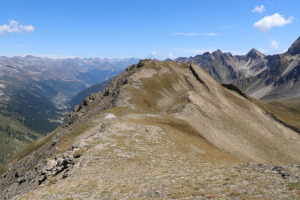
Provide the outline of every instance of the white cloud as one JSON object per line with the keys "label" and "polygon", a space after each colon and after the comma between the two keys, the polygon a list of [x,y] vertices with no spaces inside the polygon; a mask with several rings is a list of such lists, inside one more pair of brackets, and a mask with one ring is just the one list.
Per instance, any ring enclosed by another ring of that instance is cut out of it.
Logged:
{"label": "white cloud", "polygon": [[293,21],[293,17],[291,17],[288,19],[286,19],[281,15],[277,13],[274,13],[276,14],[270,16],[266,16],[258,22],[254,23],[254,27],[259,31],[261,32],[265,32],[269,31],[272,27],[281,26],[283,26],[292,22]]}
{"label": "white cloud", "polygon": [[173,59],[175,56],[171,53],[169,53],[168,56],[169,59]]}
{"label": "white cloud", "polygon": [[31,25],[19,25],[19,22],[14,20],[9,20],[9,25],[5,24],[1,26],[0,27],[0,34],[11,33],[18,33],[29,32],[33,32],[35,28]]}
{"label": "white cloud", "polygon": [[200,34],[197,33],[187,33],[186,36],[196,36]]}
{"label": "white cloud", "polygon": [[264,6],[265,5],[260,5],[262,6],[257,6],[250,12],[254,12],[252,13],[257,12],[261,14],[266,10]]}
{"label": "white cloud", "polygon": [[160,51],[152,51],[150,55],[146,57],[151,59],[155,58],[160,57],[161,53],[162,54],[164,53]]}
{"label": "white cloud", "polygon": [[151,55],[152,54],[154,56],[158,54],[162,54],[164,52],[158,51],[152,51]]}
{"label": "white cloud", "polygon": [[279,44],[276,40],[272,39],[271,40],[270,44],[271,48],[272,49],[276,49],[277,51]]}
{"label": "white cloud", "polygon": [[208,33],[206,34],[202,34],[200,35],[209,36],[215,36],[220,34],[214,33]]}
{"label": "white cloud", "polygon": [[197,33],[191,32],[192,33],[187,33],[175,32],[177,33],[173,33],[173,35],[177,35],[188,36],[215,36],[220,34],[214,33],[203,33],[205,34],[201,33]]}

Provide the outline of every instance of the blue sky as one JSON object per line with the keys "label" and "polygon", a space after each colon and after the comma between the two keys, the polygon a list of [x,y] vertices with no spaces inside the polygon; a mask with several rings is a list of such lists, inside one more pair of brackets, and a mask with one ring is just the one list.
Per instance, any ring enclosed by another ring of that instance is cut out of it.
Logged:
{"label": "blue sky", "polygon": [[11,0],[1,2],[0,13],[0,55],[33,55],[53,57],[92,57],[107,58],[124,57],[153,58],[164,59],[168,57],[191,56],[218,49],[235,54],[246,54],[250,49],[255,48],[266,54],[283,53],[300,35],[299,9],[300,7],[300,0],[263,0],[259,1],[253,0],[226,0],[213,0],[209,1],[199,0],[154,0],[150,1],[142,0],[109,0],[105,1],[97,0],[35,0]]}

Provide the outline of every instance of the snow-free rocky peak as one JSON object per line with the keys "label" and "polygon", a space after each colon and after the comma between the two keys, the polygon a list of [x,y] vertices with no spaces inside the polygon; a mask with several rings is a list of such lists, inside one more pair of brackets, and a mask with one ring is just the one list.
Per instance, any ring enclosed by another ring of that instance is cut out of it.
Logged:
{"label": "snow-free rocky peak", "polygon": [[256,59],[261,58],[266,56],[254,48],[250,50],[246,55],[246,57],[254,59]]}

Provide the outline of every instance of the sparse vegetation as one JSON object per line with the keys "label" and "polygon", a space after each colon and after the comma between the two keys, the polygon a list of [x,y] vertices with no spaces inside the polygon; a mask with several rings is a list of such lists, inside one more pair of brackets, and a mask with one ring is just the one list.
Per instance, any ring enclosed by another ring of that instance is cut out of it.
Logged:
{"label": "sparse vegetation", "polygon": [[289,190],[295,190],[300,191],[300,182],[295,182],[297,183],[289,183],[288,186]]}
{"label": "sparse vegetation", "polygon": [[17,120],[11,119],[0,114],[0,167],[4,164],[15,155],[15,154],[23,149],[35,140],[42,136],[41,135],[29,129],[19,122]]}

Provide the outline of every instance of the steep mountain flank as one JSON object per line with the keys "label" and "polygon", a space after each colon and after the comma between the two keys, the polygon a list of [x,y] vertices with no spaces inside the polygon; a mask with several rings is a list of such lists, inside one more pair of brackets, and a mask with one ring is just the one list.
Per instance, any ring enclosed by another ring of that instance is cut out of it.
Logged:
{"label": "steep mountain flank", "polygon": [[[105,89],[84,99],[65,119],[62,125],[51,134],[35,142],[0,170],[2,174],[0,178],[1,199],[9,199],[14,197],[18,199],[64,199],[68,198],[101,199],[121,198],[125,199],[148,198],[199,198],[204,196],[208,198],[222,198],[227,197],[240,198],[249,196],[271,198],[291,198],[295,189],[288,190],[288,183],[297,184],[299,169],[293,165],[273,166],[279,164],[300,163],[300,135],[270,115],[266,109],[258,101],[254,101],[235,86],[227,85],[221,86],[206,72],[195,64],[168,61],[164,62],[145,60],[129,67],[112,81]],[[267,184],[271,189],[264,192],[256,189],[261,184]],[[263,164],[237,164],[242,162],[259,162]],[[230,179],[236,180],[231,184]]]}
{"label": "steep mountain flank", "polygon": [[84,98],[89,96],[93,94],[91,93],[97,93],[103,90],[112,80],[112,78],[109,79],[102,82],[103,83],[96,84],[83,90],[80,92],[67,103],[68,107],[73,108],[77,105],[79,105]]}
{"label": "steep mountain flank", "polygon": [[244,56],[234,56],[229,53],[224,53],[219,50],[216,51],[211,54],[207,52],[203,54],[188,58],[179,58],[175,61],[188,62],[194,62],[211,74],[219,83],[233,83],[251,96],[256,98],[271,99],[280,99],[297,98],[300,94],[299,76],[300,66],[300,38],[298,38],[292,45],[286,53],[277,55],[265,55],[255,49],[253,49]]}
{"label": "steep mountain flank", "polygon": [[9,117],[5,115],[0,114],[0,166],[1,166],[6,162],[12,158],[18,152],[24,149],[24,148],[35,140],[42,136],[42,135],[34,131],[29,129],[22,124],[16,120]]}

